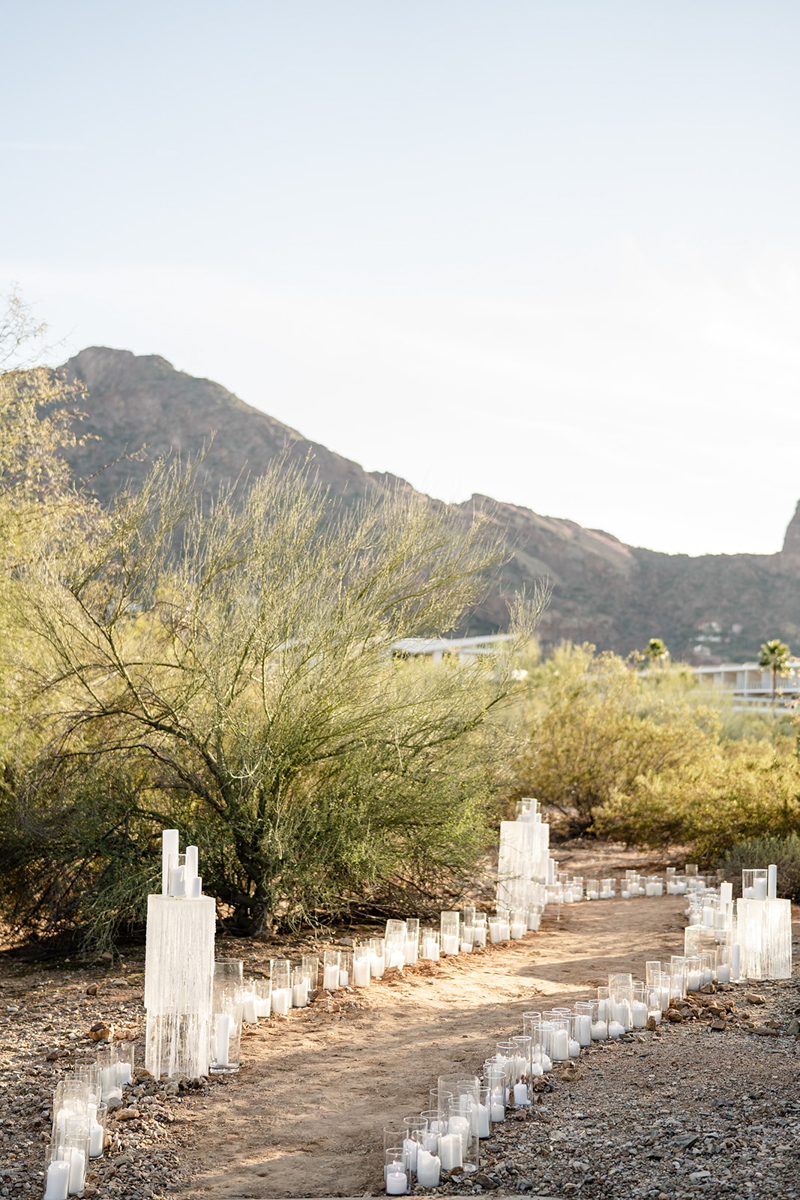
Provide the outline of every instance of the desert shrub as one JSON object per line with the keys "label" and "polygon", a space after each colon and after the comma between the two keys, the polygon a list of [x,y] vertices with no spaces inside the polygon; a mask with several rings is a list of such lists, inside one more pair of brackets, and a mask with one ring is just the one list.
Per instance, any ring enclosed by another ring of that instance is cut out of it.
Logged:
{"label": "desert shrub", "polygon": [[699,862],[709,866],[743,840],[769,835],[781,838],[800,830],[800,770],[794,756],[777,750],[768,743],[709,745],[701,759],[659,772],[650,772],[635,778],[625,790],[621,789],[595,811],[594,832],[618,838],[632,844],[656,846],[671,842],[690,845]]}
{"label": "desert shrub", "polygon": [[755,867],[763,868],[776,863],[778,870],[778,895],[800,903],[800,836],[795,832],[785,837],[767,836],[751,838],[737,844],[721,859],[718,865],[725,878],[734,884],[735,894],[741,895],[742,869]]}

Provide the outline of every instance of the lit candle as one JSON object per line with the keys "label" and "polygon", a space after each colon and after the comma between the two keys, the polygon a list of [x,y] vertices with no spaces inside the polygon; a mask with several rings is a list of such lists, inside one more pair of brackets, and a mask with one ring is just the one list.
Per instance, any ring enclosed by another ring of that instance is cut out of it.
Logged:
{"label": "lit candle", "polygon": [[417,1160],[419,1144],[416,1140],[409,1138],[405,1138],[403,1142],[403,1154],[405,1165],[413,1171],[417,1170]]}
{"label": "lit candle", "polygon": [[402,1195],[406,1193],[408,1188],[408,1177],[405,1171],[398,1165],[397,1169],[392,1168],[387,1171],[386,1180],[386,1193],[389,1195]]}
{"label": "lit candle", "polygon": [[514,1086],[514,1103],[516,1107],[524,1107],[529,1106],[530,1102],[528,1096],[528,1089],[526,1083],[516,1083]]}
{"label": "lit candle", "polygon": [[69,1175],[69,1194],[76,1194],[82,1191],[85,1184],[86,1158],[84,1152],[73,1146],[70,1150]]}
{"label": "lit candle", "polygon": [[480,1138],[488,1138],[490,1135],[490,1106],[479,1104],[478,1113],[478,1134]]}

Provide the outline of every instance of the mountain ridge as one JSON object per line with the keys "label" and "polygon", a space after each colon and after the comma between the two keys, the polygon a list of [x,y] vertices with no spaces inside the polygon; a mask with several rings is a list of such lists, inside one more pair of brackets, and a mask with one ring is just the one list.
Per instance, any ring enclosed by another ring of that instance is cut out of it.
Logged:
{"label": "mountain ridge", "polygon": [[[569,519],[539,515],[531,509],[476,494],[456,507],[466,514],[476,505],[488,513],[497,531],[509,535],[515,550],[491,596],[470,618],[469,632],[482,633],[506,627],[509,596],[547,578],[553,595],[539,631],[547,644],[566,638],[626,654],[645,645],[650,636],[662,636],[674,657],[702,663],[754,656],[761,642],[771,637],[798,641],[800,629],[800,502],[788,525],[782,551],[772,555],[674,555],[625,544],[611,532],[586,528]],[[408,482],[387,472],[366,472],[360,465],[250,405],[218,383],[179,371],[160,355],[143,355],[102,347],[89,347],[66,362],[66,373],[86,386],[81,443],[65,452],[72,469],[105,504],[126,481],[135,485],[145,474],[150,460],[172,449],[193,456],[206,447],[205,469],[209,487],[262,471],[278,454],[295,464],[312,462],[317,478],[337,496],[361,496],[375,483],[411,488]],[[144,448],[143,458],[129,458]]]}

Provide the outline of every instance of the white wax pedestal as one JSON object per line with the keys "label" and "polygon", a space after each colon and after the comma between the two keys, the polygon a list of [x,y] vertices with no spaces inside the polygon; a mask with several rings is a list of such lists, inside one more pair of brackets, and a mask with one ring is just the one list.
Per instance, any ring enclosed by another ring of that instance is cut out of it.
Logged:
{"label": "white wax pedestal", "polygon": [[47,1170],[44,1200],[67,1200],[70,1174],[70,1163],[64,1160],[56,1160],[51,1162]]}
{"label": "white wax pedestal", "polygon": [[371,975],[370,968],[370,961],[367,959],[359,959],[354,962],[354,985],[357,987],[369,987]]}
{"label": "white wax pedestal", "polygon": [[323,988],[330,991],[339,989],[339,968],[335,963],[333,964],[324,966],[323,975]]}
{"label": "white wax pedestal", "polygon": [[440,1150],[441,1168],[448,1171],[460,1168],[463,1164],[462,1137],[457,1133],[449,1133],[440,1139]]}
{"label": "white wax pedestal", "polygon": [[608,1037],[611,1039],[616,1039],[620,1037],[624,1034],[625,1030],[622,1024],[612,1019],[608,1024]]}
{"label": "white wax pedestal", "polygon": [[390,1169],[386,1175],[386,1195],[405,1195],[408,1189],[408,1176],[404,1171]]}
{"label": "white wax pedestal", "polygon": [[279,988],[272,991],[272,1008],[273,1014],[287,1016],[291,1005],[291,1000],[292,992],[291,988]]}
{"label": "white wax pedestal", "polygon": [[441,1162],[438,1156],[421,1147],[418,1153],[416,1174],[419,1185],[425,1187],[436,1187],[440,1185]]}
{"label": "white wax pedestal", "polygon": [[490,1135],[490,1106],[479,1104],[478,1115],[478,1136],[481,1138],[488,1138]]}
{"label": "white wax pedestal", "polygon": [[104,1133],[103,1126],[95,1121],[90,1128],[90,1135],[89,1154],[90,1158],[96,1158],[101,1156],[103,1152]]}
{"label": "white wax pedestal", "polygon": [[514,1103],[515,1107],[526,1107],[530,1105],[527,1085],[523,1083],[518,1083],[514,1085]]}
{"label": "white wax pedestal", "polygon": [[193,1079],[207,1075],[209,1070],[216,905],[211,897],[175,898],[164,895],[152,895],[148,897],[144,1000],[147,1013],[145,1068],[156,1078],[181,1074]]}

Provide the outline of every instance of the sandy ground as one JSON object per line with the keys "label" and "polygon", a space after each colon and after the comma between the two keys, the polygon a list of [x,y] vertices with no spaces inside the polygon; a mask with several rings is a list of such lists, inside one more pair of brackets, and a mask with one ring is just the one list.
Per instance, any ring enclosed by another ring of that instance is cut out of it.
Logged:
{"label": "sandy ground", "polygon": [[613,972],[629,971],[639,978],[645,961],[683,952],[684,900],[671,897],[570,905],[544,919],[540,933],[488,953],[445,960],[437,967],[408,968],[402,980],[384,981],[359,994],[365,1006],[343,1015],[309,1010],[259,1028],[243,1042],[243,1069],[211,1099],[184,1110],[185,1138],[197,1174],[185,1197],[284,1197],[373,1194],[381,1180],[382,1126],[428,1107],[425,1098],[441,1073],[478,1073],[497,1040],[522,1032],[522,1012],[586,997]]}

